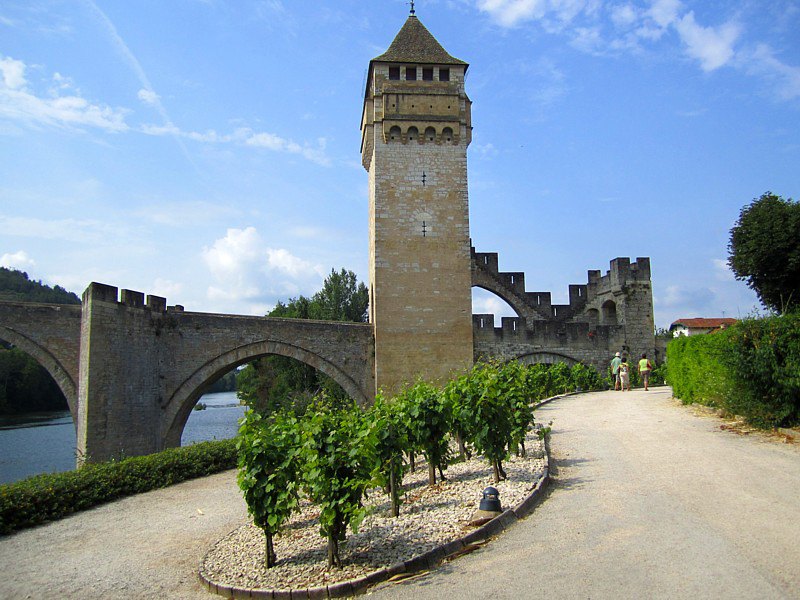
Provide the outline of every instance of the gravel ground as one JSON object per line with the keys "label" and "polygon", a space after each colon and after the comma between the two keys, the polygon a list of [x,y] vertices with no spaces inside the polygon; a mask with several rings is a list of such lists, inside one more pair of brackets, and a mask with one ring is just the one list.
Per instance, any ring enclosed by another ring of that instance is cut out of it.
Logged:
{"label": "gravel ground", "polygon": [[319,533],[318,510],[307,502],[291,519],[284,533],[273,540],[278,563],[270,569],[264,568],[264,533],[251,524],[236,529],[214,546],[205,558],[201,570],[204,576],[215,583],[245,588],[278,589],[315,587],[355,578],[408,559],[463,536],[474,528],[468,524],[474,519],[483,489],[489,486],[497,487],[503,508],[512,508],[527,497],[543,473],[544,444],[532,433],[526,441],[527,458],[513,458],[503,463],[509,479],[494,485],[488,462],[481,457],[447,467],[446,481],[427,486],[427,467],[424,463],[404,478],[405,497],[399,518],[388,517],[389,505],[388,497],[379,490],[372,490],[365,504],[369,512],[356,534],[350,532],[340,551],[344,567],[334,571],[327,570],[327,541]]}

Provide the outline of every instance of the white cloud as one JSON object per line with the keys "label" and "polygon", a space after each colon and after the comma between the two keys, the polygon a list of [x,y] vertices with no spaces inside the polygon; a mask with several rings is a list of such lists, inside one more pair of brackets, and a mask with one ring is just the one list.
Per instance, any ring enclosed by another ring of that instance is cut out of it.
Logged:
{"label": "white cloud", "polygon": [[213,130],[208,130],[202,133],[198,132],[184,131],[171,122],[164,125],[143,125],[140,130],[144,134],[157,136],[166,135],[183,138],[202,143],[217,143],[222,144],[237,143],[256,148],[262,148],[272,151],[299,155],[308,160],[324,166],[331,166],[331,161],[325,152],[328,141],[324,138],[318,138],[316,147],[307,143],[302,145],[294,141],[269,132],[254,132],[248,128],[239,128],[230,134],[220,134]]}
{"label": "white cloud", "polygon": [[2,58],[0,61],[0,71],[3,77],[3,87],[10,89],[19,89],[24,87],[26,83],[25,75],[26,65],[21,61],[10,58]]}
{"label": "white cloud", "polygon": [[748,71],[754,74],[762,75],[776,82],[778,97],[782,100],[789,100],[800,97],[800,67],[787,65],[776,57],[772,49],[767,44],[759,44],[754,51],[744,56],[744,63]]}
{"label": "white cloud", "polygon": [[741,32],[741,27],[732,21],[717,27],[704,27],[696,23],[694,13],[690,11],[676,22],[675,26],[682,40],[687,47],[687,51],[690,56],[700,61],[702,69],[706,71],[712,71],[728,63],[735,56],[733,47]]}
{"label": "white cloud", "polygon": [[512,27],[524,21],[540,18],[544,16],[547,10],[547,4],[545,0],[479,0],[478,5],[480,10],[488,13],[496,22],[505,27]]}
{"label": "white cloud", "polygon": [[619,27],[628,27],[637,21],[639,17],[638,16],[636,7],[627,4],[625,5],[619,5],[611,7],[611,20]]}
{"label": "white cloud", "polygon": [[2,75],[0,82],[0,117],[24,122],[30,125],[48,125],[58,127],[92,127],[111,132],[121,132],[129,130],[125,118],[127,111],[97,104],[92,104],[77,93],[62,96],[59,92],[68,87],[65,79],[58,74],[53,77],[54,86],[50,91],[50,97],[39,96],[29,88],[29,84],[25,76],[26,66],[22,61],[4,57],[0,62],[0,71]]}
{"label": "white cloud", "polygon": [[276,302],[300,294],[310,295],[320,287],[325,274],[321,267],[291,254],[288,250],[271,248],[264,242],[254,227],[242,229],[228,229],[224,238],[216,240],[212,246],[203,249],[203,258],[217,282],[207,290],[209,299],[216,302],[243,303],[248,306],[248,312],[255,313]]}
{"label": "white cloud", "polygon": [[153,90],[144,88],[139,90],[138,94],[138,98],[146,104],[158,106],[160,98]]}
{"label": "white cloud", "polygon": [[661,29],[673,24],[677,20],[682,4],[680,0],[654,0],[650,8],[647,12],[647,16],[651,18]]}
{"label": "white cloud", "polygon": [[26,251],[20,250],[14,253],[6,253],[0,256],[0,266],[8,268],[23,269],[30,267],[35,266],[35,261],[27,255]]}

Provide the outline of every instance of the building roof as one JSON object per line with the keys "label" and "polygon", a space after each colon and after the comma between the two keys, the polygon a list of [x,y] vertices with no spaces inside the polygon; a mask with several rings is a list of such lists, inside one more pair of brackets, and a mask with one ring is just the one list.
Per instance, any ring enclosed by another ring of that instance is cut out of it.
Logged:
{"label": "building roof", "polygon": [[718,328],[735,324],[738,320],[734,318],[683,318],[675,321],[671,324],[670,329],[671,330],[677,326],[682,325],[689,328]]}
{"label": "building roof", "polygon": [[394,39],[387,51],[372,60],[382,62],[417,63],[449,64],[469,66],[467,63],[451,56],[425,27],[412,13]]}

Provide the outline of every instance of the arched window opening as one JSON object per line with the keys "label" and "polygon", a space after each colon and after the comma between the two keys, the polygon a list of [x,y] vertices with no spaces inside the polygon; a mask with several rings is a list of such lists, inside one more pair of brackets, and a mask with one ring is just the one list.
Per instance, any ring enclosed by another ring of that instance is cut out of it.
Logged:
{"label": "arched window opening", "polygon": [[596,309],[589,309],[586,314],[587,320],[589,324],[595,326],[599,324],[599,311]]}
{"label": "arched window opening", "polygon": [[419,136],[418,129],[413,126],[408,129],[407,137],[409,142],[416,141],[418,140]]}
{"label": "arched window opening", "polygon": [[448,143],[452,143],[453,137],[453,130],[449,127],[447,127],[443,129],[442,136],[444,142]]}
{"label": "arched window opening", "polygon": [[428,127],[425,131],[425,140],[428,142],[433,142],[435,141],[436,133],[435,129],[432,127]]}
{"label": "arched window opening", "polygon": [[399,126],[394,126],[390,129],[389,136],[389,140],[392,141],[399,141],[401,138],[401,130]]}
{"label": "arched window opening", "polygon": [[608,325],[616,325],[618,321],[616,304],[612,300],[608,300],[601,305],[602,312],[602,316],[603,324]]}

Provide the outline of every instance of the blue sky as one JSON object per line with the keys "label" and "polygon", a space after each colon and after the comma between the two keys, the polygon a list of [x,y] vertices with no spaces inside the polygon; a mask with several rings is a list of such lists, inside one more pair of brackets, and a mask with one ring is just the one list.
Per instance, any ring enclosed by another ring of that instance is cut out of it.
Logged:
{"label": "blue sky", "polygon": [[[0,5],[0,263],[79,293],[93,280],[164,297],[191,310],[262,315],[281,299],[315,292],[330,269],[348,268],[367,280],[367,174],[360,165],[360,121],[365,73],[370,59],[384,52],[407,18],[409,5],[401,1],[209,0],[4,0]],[[741,208],[766,191],[797,199],[800,183],[800,5],[796,0],[691,2],[675,0],[419,0],[416,15],[452,55],[470,63],[466,89],[473,102],[473,141],[469,153],[471,235],[477,250],[499,252],[501,270],[525,272],[528,291],[551,291],[554,303],[567,302],[567,285],[587,282],[587,269],[607,270],[614,256],[651,257],[657,326],[667,326],[678,317],[747,315],[758,304],[755,295],[726,268],[728,236]],[[477,295],[473,311],[506,313],[493,296]]]}

